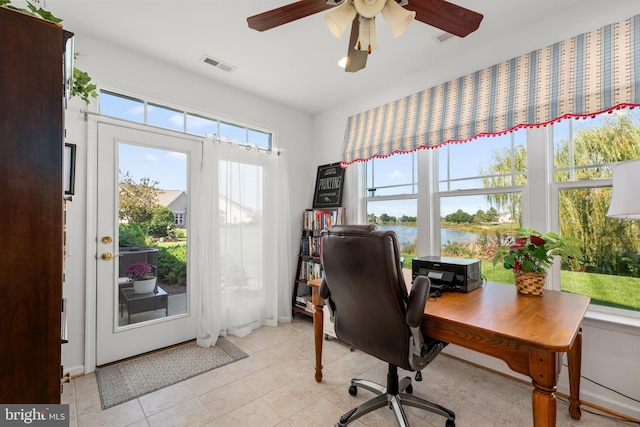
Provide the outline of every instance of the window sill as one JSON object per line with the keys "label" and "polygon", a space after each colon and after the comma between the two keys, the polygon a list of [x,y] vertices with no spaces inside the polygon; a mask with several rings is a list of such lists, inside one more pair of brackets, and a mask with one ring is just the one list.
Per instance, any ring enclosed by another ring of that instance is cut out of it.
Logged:
{"label": "window sill", "polygon": [[603,329],[607,329],[618,332],[622,332],[640,336],[640,318],[633,316],[624,315],[612,312],[604,311],[604,308],[599,307],[596,309],[589,309],[585,316],[585,324]]}

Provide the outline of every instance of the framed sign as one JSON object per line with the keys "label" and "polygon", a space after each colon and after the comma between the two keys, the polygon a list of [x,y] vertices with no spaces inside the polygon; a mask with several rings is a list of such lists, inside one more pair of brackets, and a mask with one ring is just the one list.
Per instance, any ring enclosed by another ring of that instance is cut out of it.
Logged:
{"label": "framed sign", "polygon": [[344,184],[344,176],[345,170],[340,167],[340,163],[332,163],[334,164],[323,165],[318,167],[313,204],[313,208],[318,208],[341,207]]}

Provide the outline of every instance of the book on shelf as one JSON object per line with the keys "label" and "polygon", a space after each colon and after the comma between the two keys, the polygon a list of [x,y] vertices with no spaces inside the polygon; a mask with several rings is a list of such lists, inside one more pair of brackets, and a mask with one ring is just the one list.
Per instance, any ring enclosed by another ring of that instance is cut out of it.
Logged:
{"label": "book on shelf", "polygon": [[311,295],[304,295],[302,296],[297,296],[295,301],[295,305],[298,307],[308,311],[310,306],[313,310],[312,298]]}
{"label": "book on shelf", "polygon": [[323,270],[321,262],[317,261],[310,260],[308,261],[306,260],[302,262],[300,270],[300,274],[298,278],[300,280],[308,281],[311,280],[321,278],[323,277]]}
{"label": "book on shelf", "polygon": [[303,229],[308,230],[322,230],[330,228],[330,226],[344,223],[345,208],[337,208],[333,210],[307,209],[303,215]]}
{"label": "book on shelf", "polygon": [[309,248],[309,238],[305,236],[304,235],[301,239],[300,254],[305,256],[309,256],[310,255]]}

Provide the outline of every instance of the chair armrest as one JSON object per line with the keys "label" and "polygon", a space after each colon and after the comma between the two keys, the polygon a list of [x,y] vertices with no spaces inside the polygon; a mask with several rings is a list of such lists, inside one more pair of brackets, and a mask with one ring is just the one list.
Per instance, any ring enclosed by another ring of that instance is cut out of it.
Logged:
{"label": "chair armrest", "polygon": [[325,278],[322,278],[322,280],[319,289],[319,296],[324,299],[326,299],[329,297],[330,293],[330,292],[326,283]]}
{"label": "chair armrest", "polygon": [[318,291],[320,298],[324,299],[325,303],[329,310],[330,318],[329,320],[333,323],[335,323],[335,309],[334,304],[330,297],[330,292],[324,278],[323,277]]}
{"label": "chair armrest", "polygon": [[414,280],[408,302],[405,320],[410,327],[420,327],[430,289],[430,280],[425,276],[417,276]]}

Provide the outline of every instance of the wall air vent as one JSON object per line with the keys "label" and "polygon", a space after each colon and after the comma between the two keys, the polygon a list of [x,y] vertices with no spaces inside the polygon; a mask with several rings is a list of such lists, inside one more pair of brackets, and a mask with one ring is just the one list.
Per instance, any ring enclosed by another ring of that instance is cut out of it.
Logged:
{"label": "wall air vent", "polygon": [[200,60],[203,62],[213,66],[227,72],[231,72],[238,68],[234,66],[221,61],[206,55],[204,55]]}
{"label": "wall air vent", "polygon": [[435,36],[434,38],[438,44],[441,44],[455,37],[455,35],[447,32],[444,32],[440,34]]}

